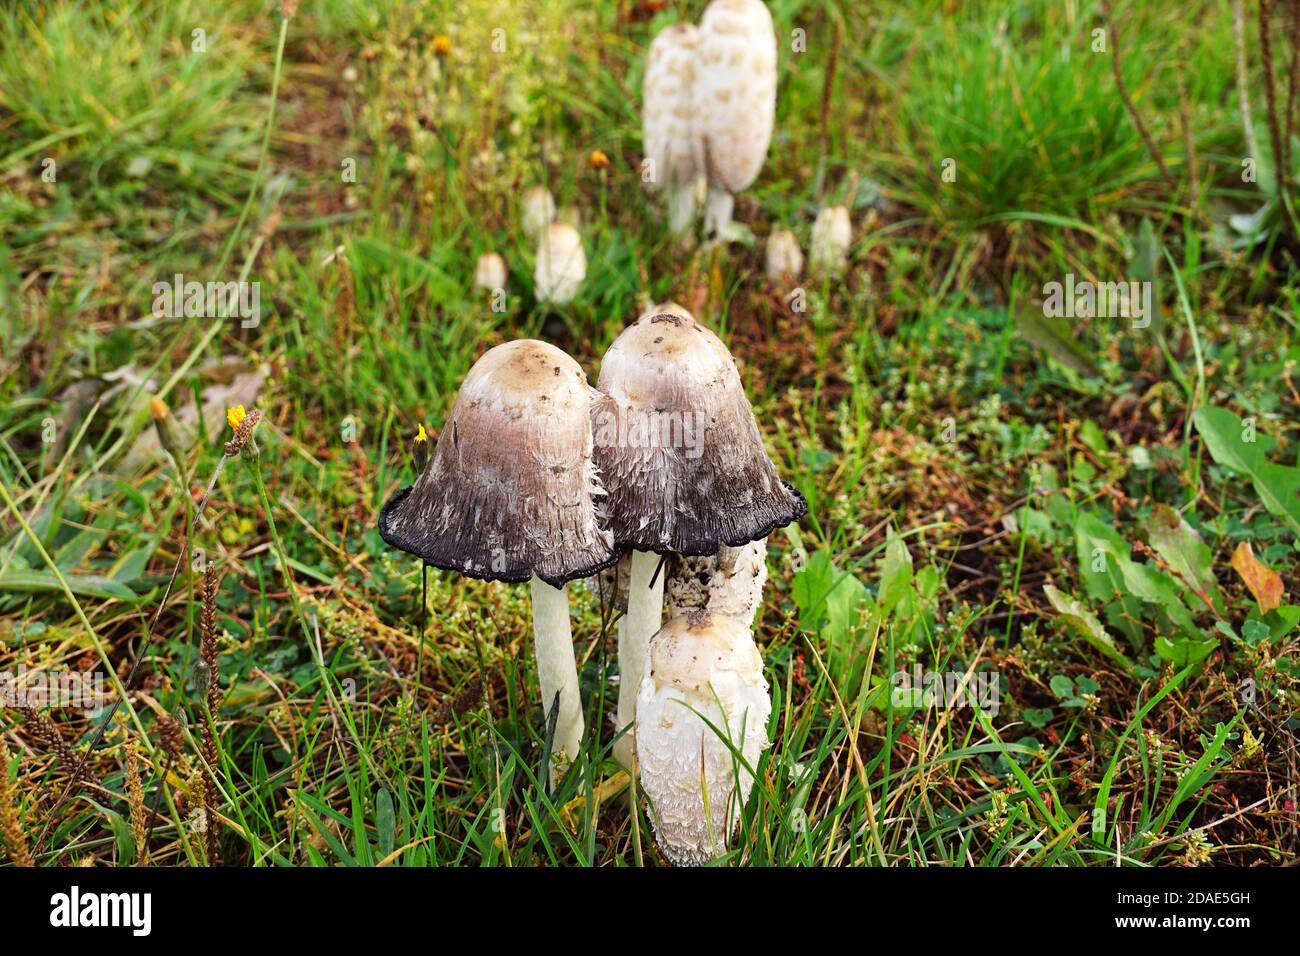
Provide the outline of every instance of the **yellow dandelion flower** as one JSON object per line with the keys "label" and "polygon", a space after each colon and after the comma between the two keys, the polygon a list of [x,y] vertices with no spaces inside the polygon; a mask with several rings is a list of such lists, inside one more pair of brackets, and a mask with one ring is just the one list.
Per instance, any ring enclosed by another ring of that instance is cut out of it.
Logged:
{"label": "yellow dandelion flower", "polygon": [[437,35],[433,42],[433,48],[435,53],[440,56],[445,57],[451,53],[452,45],[450,38],[445,35]]}
{"label": "yellow dandelion flower", "polygon": [[163,400],[157,396],[153,396],[150,400],[150,407],[151,417],[158,422],[162,422],[166,420],[169,411],[167,406]]}
{"label": "yellow dandelion flower", "polygon": [[237,430],[247,415],[243,405],[240,404],[227,409],[226,419],[232,430]]}
{"label": "yellow dandelion flower", "polygon": [[590,165],[595,169],[599,170],[604,169],[609,166],[610,161],[606,153],[599,149],[594,149],[590,155],[589,160]]}
{"label": "yellow dandelion flower", "polygon": [[416,444],[427,443],[428,440],[428,436],[422,423],[419,424],[417,434],[414,440]]}

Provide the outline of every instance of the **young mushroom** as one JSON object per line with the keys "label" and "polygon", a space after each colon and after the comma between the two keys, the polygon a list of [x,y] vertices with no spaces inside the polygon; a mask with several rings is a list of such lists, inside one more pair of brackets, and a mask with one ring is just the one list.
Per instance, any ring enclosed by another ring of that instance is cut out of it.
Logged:
{"label": "young mushroom", "polygon": [[769,279],[774,282],[785,280],[798,280],[803,268],[803,256],[796,236],[792,231],[785,229],[774,229],[770,235],[766,249],[766,272]]}
{"label": "young mushroom", "polygon": [[802,517],[807,508],[801,495],[778,478],[759,431],[733,359],[721,341],[687,314],[661,313],[640,318],[620,334],[603,357],[598,387],[604,395],[593,408],[595,458],[607,495],[600,508],[618,548],[631,551],[627,611],[619,636],[620,688],[618,706],[619,727],[632,723],[649,640],[661,625],[664,581],[660,556],[716,555],[722,547],[741,548]]}
{"label": "young mushroom", "polygon": [[574,227],[564,222],[550,224],[543,235],[538,250],[534,277],[536,295],[539,301],[564,305],[572,300],[586,275],[586,260],[580,236]]}
{"label": "young mushroom", "polygon": [[848,209],[842,206],[825,207],[815,220],[811,235],[809,262],[811,271],[820,274],[836,274],[844,269],[851,242],[851,224]]}
{"label": "young mushroom", "polygon": [[603,493],[594,463],[590,411],[594,393],[577,363],[563,351],[543,342],[520,339],[486,351],[468,373],[430,459],[412,486],[397,491],[381,510],[378,528],[384,541],[441,569],[484,580],[531,583],[536,661],[544,711],[549,722],[558,705],[549,774],[553,785],[566,761],[576,757],[584,728],[569,616],[567,582],[596,574],[617,560],[611,536],[597,521],[597,500]]}
{"label": "young mushroom", "polygon": [[534,239],[540,239],[546,230],[556,218],[556,204],[550,192],[543,186],[535,186],[528,189],[523,196],[522,226],[526,235]]}
{"label": "young mushroom", "polygon": [[713,0],[704,12],[699,29],[696,93],[707,164],[706,232],[711,239],[726,239],[734,204],[734,195],[746,189],[756,178],[764,162],[774,126],[777,77],[777,45],[771,15],[762,0]]}
{"label": "young mushroom", "polygon": [[695,81],[698,31],[693,24],[679,23],[667,27],[654,38],[647,56],[643,86],[643,140],[651,187],[667,196],[669,227],[673,235],[681,236],[690,229],[705,181],[704,149],[699,129],[694,86]]}
{"label": "young mushroom", "polygon": [[475,277],[475,284],[477,288],[493,291],[506,288],[508,271],[504,260],[497,252],[487,252],[480,256],[476,264]]}
{"label": "young mushroom", "polygon": [[704,865],[725,851],[753,784],[753,770],[768,742],[766,725],[772,710],[760,654],[745,623],[735,618],[698,609],[668,621],[650,642],[648,667],[639,689],[636,722],[636,738],[641,786],[650,799],[657,843],[675,865]]}

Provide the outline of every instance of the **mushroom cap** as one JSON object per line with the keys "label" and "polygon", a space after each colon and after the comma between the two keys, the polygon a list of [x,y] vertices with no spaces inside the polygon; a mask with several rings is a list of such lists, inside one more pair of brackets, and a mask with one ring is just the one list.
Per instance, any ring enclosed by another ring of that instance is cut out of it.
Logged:
{"label": "mushroom cap", "polygon": [[800,276],[803,266],[803,257],[797,237],[792,231],[785,229],[774,229],[770,235],[766,248],[766,271],[769,279],[775,281],[783,279],[796,279]]}
{"label": "mushroom cap", "polygon": [[600,507],[618,546],[663,554],[702,555],[715,554],[722,546],[740,547],[798,519],[807,512],[800,492],[780,481],[765,448],[733,359],[719,338],[686,314],[661,313],[640,318],[619,335],[603,358],[598,388],[605,394],[593,408],[595,459],[608,496]]}
{"label": "mushroom cap", "polygon": [[420,557],[433,566],[480,579],[521,582],[535,575],[558,589],[571,580],[590,576],[618,560],[610,534],[598,524],[596,501],[603,493],[594,464],[590,414],[593,393],[579,364],[558,348],[536,340],[520,340],[493,347],[476,362],[466,377],[431,458],[415,484],[394,494],[380,512],[379,529],[384,542]]}
{"label": "mushroom cap", "polygon": [[508,271],[504,260],[501,255],[495,252],[486,252],[480,256],[476,264],[475,277],[475,285],[479,288],[494,290],[505,287],[507,281]]}
{"label": "mushroom cap", "polygon": [[655,37],[648,52],[643,83],[643,140],[646,157],[654,162],[653,188],[662,189],[695,182],[705,176],[704,152],[698,124],[698,109],[694,93],[698,31],[692,23],[678,23],[665,28]]}
{"label": "mushroom cap", "polygon": [[774,126],[777,77],[777,43],[770,13],[762,0],[713,0],[704,12],[699,29],[698,54],[695,86],[710,183],[734,194],[746,189],[756,178],[764,162]]}
{"label": "mushroom cap", "polygon": [[[676,865],[702,865],[724,851],[754,782],[750,772],[735,761],[722,732],[753,769],[768,744],[766,725],[772,710],[760,654],[744,621],[699,610],[670,619],[650,641],[647,665],[637,698],[635,735],[640,782],[653,803],[653,820],[658,844]],[[708,814],[705,810],[705,786],[708,794]]]}

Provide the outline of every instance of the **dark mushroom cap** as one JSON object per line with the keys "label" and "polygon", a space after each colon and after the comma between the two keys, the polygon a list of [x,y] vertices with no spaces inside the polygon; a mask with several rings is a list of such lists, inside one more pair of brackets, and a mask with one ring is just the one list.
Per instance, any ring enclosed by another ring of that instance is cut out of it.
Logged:
{"label": "dark mushroom cap", "polygon": [[592,408],[596,461],[607,495],[600,508],[618,547],[668,554],[710,555],[724,546],[740,547],[798,519],[807,512],[800,492],[780,480],[765,448],[732,356],[718,337],[683,312],[644,315],[620,334],[603,358],[598,388],[605,396]]}
{"label": "dark mushroom cap", "polygon": [[618,560],[610,534],[597,523],[596,499],[604,494],[594,465],[590,413],[594,393],[577,363],[561,350],[540,341],[520,340],[497,346],[483,355],[468,373],[429,462],[413,486],[398,491],[382,508],[379,521],[380,536],[390,545],[420,557],[433,566],[480,579],[519,582],[535,575],[555,587],[594,574]]}

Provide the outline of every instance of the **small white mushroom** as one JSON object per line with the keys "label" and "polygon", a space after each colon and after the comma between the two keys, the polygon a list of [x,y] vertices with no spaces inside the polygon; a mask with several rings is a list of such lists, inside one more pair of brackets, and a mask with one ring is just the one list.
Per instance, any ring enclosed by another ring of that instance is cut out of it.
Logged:
{"label": "small white mushroom", "polygon": [[810,247],[809,263],[811,271],[820,274],[833,274],[842,271],[846,265],[847,255],[851,242],[851,224],[848,210],[842,206],[825,207],[819,214],[813,226]]}
{"label": "small white mushroom", "polygon": [[533,186],[525,192],[523,198],[522,226],[525,234],[532,238],[540,238],[556,217],[556,204],[550,192],[543,186]]}
{"label": "small white mushroom", "polygon": [[[639,691],[636,718],[636,744],[641,786],[650,799],[657,843],[675,865],[704,865],[725,851],[753,785],[752,771],[768,743],[766,725],[772,709],[760,655],[746,624],[734,618],[699,610],[671,619],[651,640],[645,674]],[[743,756],[743,763],[733,755],[732,747]]]}
{"label": "small white mushroom", "polygon": [[581,238],[575,228],[566,223],[554,223],[546,229],[539,245],[535,271],[535,289],[538,300],[563,305],[569,303],[575,296],[586,274],[586,260]]}
{"label": "small white mushroom", "polygon": [[716,554],[707,556],[675,556],[669,567],[664,596],[667,617],[671,618],[703,607],[714,614],[725,614],[751,625],[762,600],[762,591],[768,577],[766,562],[766,538],[735,548],[724,546]]}
{"label": "small white mushroom", "polygon": [[474,281],[477,288],[489,290],[505,289],[508,272],[504,259],[497,252],[487,252],[480,256],[477,262]]}
{"label": "small white mushroom", "polygon": [[670,230],[675,235],[681,235],[689,230],[703,191],[705,180],[704,150],[698,122],[698,110],[694,88],[697,58],[698,30],[690,23],[679,23],[667,27],[656,36],[648,52],[643,85],[643,140],[651,187],[667,197]]}
{"label": "small white mushroom", "polygon": [[713,0],[704,12],[699,29],[696,93],[707,161],[708,193],[706,208],[706,231],[710,237],[725,239],[731,221],[735,195],[748,187],[756,178],[765,160],[774,126],[777,78],[777,43],[770,13],[762,0]]}
{"label": "small white mushroom", "polygon": [[784,229],[774,229],[770,235],[766,249],[766,270],[768,278],[773,281],[792,280],[798,279],[803,270],[803,257],[797,237],[792,231]]}

